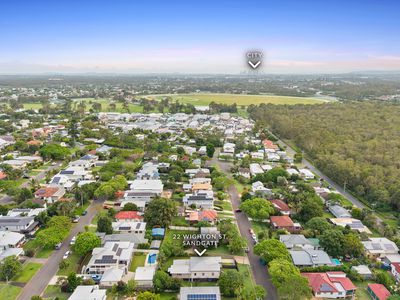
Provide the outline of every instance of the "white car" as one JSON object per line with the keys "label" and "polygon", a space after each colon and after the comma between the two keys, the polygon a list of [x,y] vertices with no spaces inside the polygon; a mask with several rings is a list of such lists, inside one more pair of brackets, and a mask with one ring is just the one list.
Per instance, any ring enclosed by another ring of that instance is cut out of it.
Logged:
{"label": "white car", "polygon": [[76,241],[76,236],[74,236],[71,240],[70,245],[74,245]]}
{"label": "white car", "polygon": [[63,259],[67,259],[70,253],[70,251],[68,251],[64,254]]}

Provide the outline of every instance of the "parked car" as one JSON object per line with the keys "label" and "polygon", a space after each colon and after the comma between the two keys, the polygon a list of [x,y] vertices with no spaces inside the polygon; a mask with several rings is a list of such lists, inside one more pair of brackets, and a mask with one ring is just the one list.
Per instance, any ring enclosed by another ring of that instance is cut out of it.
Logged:
{"label": "parked car", "polygon": [[237,209],[236,208],[235,212],[239,213],[243,211],[241,209]]}
{"label": "parked car", "polygon": [[55,249],[58,250],[61,248],[62,244],[61,242],[59,243],[55,246]]}
{"label": "parked car", "polygon": [[70,245],[74,245],[76,241],[76,236],[74,236],[71,240]]}
{"label": "parked car", "polygon": [[68,251],[64,254],[63,259],[67,259],[70,253],[70,251]]}
{"label": "parked car", "polygon": [[93,274],[92,276],[91,274],[91,279],[93,279],[96,283],[100,282],[101,278],[101,275],[97,274]]}
{"label": "parked car", "polygon": [[87,211],[86,210],[82,212],[82,214],[83,216],[87,215]]}
{"label": "parked car", "polygon": [[74,220],[73,218],[73,223],[78,223],[80,219],[80,217],[79,216],[75,216]]}

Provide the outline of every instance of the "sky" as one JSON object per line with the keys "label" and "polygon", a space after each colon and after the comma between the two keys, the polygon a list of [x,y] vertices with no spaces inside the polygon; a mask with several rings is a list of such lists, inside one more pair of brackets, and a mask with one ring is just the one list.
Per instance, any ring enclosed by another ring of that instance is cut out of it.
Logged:
{"label": "sky", "polygon": [[17,0],[11,1],[5,0],[0,2],[0,74],[40,73],[84,73],[88,72],[107,73],[222,73],[237,74],[249,70],[245,55],[248,50],[259,50],[264,54],[259,73],[335,73],[357,71],[400,71],[400,19],[398,15],[400,8],[400,1],[392,0],[337,0],[325,1],[317,0],[211,1],[207,0],[193,1],[157,1],[83,0],[31,1]]}

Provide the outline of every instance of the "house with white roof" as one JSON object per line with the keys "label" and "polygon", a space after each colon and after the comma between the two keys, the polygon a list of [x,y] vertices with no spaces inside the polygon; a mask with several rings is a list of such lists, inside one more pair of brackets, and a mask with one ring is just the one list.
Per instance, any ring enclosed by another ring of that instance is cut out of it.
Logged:
{"label": "house with white roof", "polygon": [[258,181],[253,183],[252,184],[252,193],[255,195],[272,195],[272,190],[265,187],[264,186],[262,182]]}
{"label": "house with white roof", "polygon": [[258,174],[263,174],[264,172],[265,171],[261,168],[260,164],[256,163],[252,163],[249,165],[250,171],[251,176],[254,176]]}
{"label": "house with white roof", "polygon": [[104,289],[100,289],[99,286],[93,285],[80,285],[82,286],[77,286],[73,293],[71,295],[68,299],[69,300],[106,300],[106,290]]}
{"label": "house with white roof", "polygon": [[153,266],[147,266],[143,267],[137,267],[135,273],[134,279],[137,285],[137,287],[142,289],[145,288],[152,288],[153,286],[153,278],[155,274],[156,268]]}
{"label": "house with white roof", "polygon": [[168,272],[170,273],[172,277],[190,280],[217,280],[220,276],[222,261],[221,257],[191,257],[188,259],[178,259],[174,260],[172,265],[168,268]]}
{"label": "house with white roof", "polygon": [[92,250],[92,256],[89,261],[87,265],[82,268],[86,274],[103,274],[108,269],[115,268],[123,271],[123,274],[127,274],[131,261],[134,247],[133,243],[127,242],[106,242],[103,247],[97,247]]}
{"label": "house with white roof", "polygon": [[315,248],[314,244],[303,235],[301,234],[288,234],[284,235],[280,235],[279,239],[286,247],[286,248],[291,250],[298,249],[313,249]]}
{"label": "house with white roof", "polygon": [[299,170],[300,174],[300,176],[304,178],[305,179],[314,179],[315,177],[315,175],[308,169],[307,169],[304,168]]}
{"label": "house with white roof", "polygon": [[163,189],[163,184],[160,180],[156,179],[146,180],[136,179],[131,183],[130,188],[132,190],[138,192],[153,193],[159,196],[162,193]]}
{"label": "house with white roof", "polygon": [[218,286],[202,286],[200,287],[181,287],[180,290],[179,299],[182,300],[207,299],[214,300],[221,300],[221,296],[220,289]]}
{"label": "house with white roof", "polygon": [[23,254],[24,252],[22,246],[25,241],[25,236],[22,234],[16,232],[8,231],[0,231],[0,261],[9,256],[13,256],[13,255],[17,257]]}

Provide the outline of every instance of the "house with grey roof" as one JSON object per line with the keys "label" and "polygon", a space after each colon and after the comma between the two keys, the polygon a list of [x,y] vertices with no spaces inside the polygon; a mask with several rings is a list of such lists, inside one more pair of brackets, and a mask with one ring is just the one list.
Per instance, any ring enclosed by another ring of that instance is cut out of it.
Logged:
{"label": "house with grey roof", "polygon": [[172,265],[168,268],[168,272],[170,273],[172,277],[177,278],[191,280],[217,280],[220,276],[222,261],[221,257],[213,257],[191,257],[188,259],[178,259],[174,260]]}
{"label": "house with grey roof", "polygon": [[373,258],[379,258],[377,257],[383,258],[388,255],[393,254],[398,254],[399,250],[399,249],[396,244],[392,241],[384,237],[373,238],[371,237],[366,241],[362,241],[363,246],[364,244],[365,253],[368,257]]}
{"label": "house with grey roof", "polygon": [[18,217],[0,216],[0,230],[3,231],[9,231],[18,232],[24,234],[30,234],[34,232],[38,227],[38,222],[34,221],[34,217]]}
{"label": "house with grey roof", "polygon": [[325,251],[321,250],[316,250],[308,249],[306,250],[290,250],[289,252],[291,256],[294,265],[298,267],[312,267],[325,266],[329,266],[333,265],[333,264],[329,256]]}
{"label": "house with grey roof", "polygon": [[284,235],[280,235],[279,239],[286,247],[286,248],[291,250],[298,249],[315,249],[315,247],[313,243],[302,235],[300,234],[288,234]]}
{"label": "house with grey roof", "polygon": [[328,210],[337,218],[350,218],[351,216],[351,215],[346,209],[339,205],[330,205],[329,207],[328,205]]}
{"label": "house with grey roof", "polygon": [[221,300],[220,288],[217,286],[204,286],[200,287],[181,287],[180,290],[179,299],[182,300],[206,299],[209,300]]}
{"label": "house with grey roof", "polygon": [[68,299],[69,300],[106,300],[106,290],[104,289],[99,289],[99,286],[93,285],[80,285],[82,286],[77,286],[73,293],[71,295]]}
{"label": "house with grey roof", "polygon": [[16,232],[6,231],[0,231],[0,261],[9,256],[14,256],[18,257],[18,256],[23,254],[24,252],[22,246],[25,241],[25,236],[22,234]]}
{"label": "house with grey roof", "polygon": [[145,231],[140,231],[142,232],[134,233],[135,232],[127,233],[117,233],[105,235],[102,238],[102,243],[104,244],[107,242],[128,242],[133,243],[136,248],[139,244],[147,243],[148,241],[149,240],[145,238]]}

